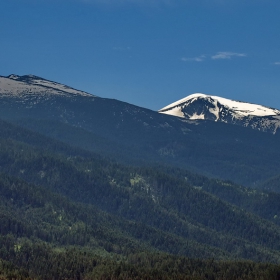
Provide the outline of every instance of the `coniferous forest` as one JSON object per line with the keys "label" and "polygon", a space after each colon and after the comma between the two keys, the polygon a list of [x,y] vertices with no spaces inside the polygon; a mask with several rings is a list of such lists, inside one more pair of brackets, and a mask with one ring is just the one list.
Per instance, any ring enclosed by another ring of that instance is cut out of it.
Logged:
{"label": "coniferous forest", "polygon": [[280,279],[280,218],[279,194],[248,188],[230,182],[204,176],[172,166],[156,164],[140,165],[120,163],[115,159],[74,147],[1,120],[0,157],[0,279]]}

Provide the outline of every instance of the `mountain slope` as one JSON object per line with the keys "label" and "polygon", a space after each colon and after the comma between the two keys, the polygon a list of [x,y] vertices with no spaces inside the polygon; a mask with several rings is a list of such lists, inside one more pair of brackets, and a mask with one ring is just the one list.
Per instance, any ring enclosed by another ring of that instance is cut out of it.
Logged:
{"label": "mountain slope", "polygon": [[276,133],[280,125],[280,110],[270,108],[260,105],[237,101],[232,100],[216,96],[212,96],[198,93],[189,96],[171,104],[159,110],[160,113],[172,115],[188,119],[200,119],[216,121],[240,125],[246,127],[250,127],[258,130]]}
{"label": "mountain slope", "polygon": [[52,94],[59,95],[69,96],[73,95],[92,96],[89,94],[72,88],[59,83],[47,80],[37,76],[31,75],[20,76],[12,74],[6,77],[0,76],[0,82],[1,96],[6,96],[13,97],[24,96],[27,98],[33,96],[34,94],[39,95],[47,96],[51,96]]}
{"label": "mountain slope", "polygon": [[[92,155],[78,155],[79,151],[65,149],[64,153],[55,153],[54,149],[43,150],[21,141],[3,137],[0,142],[1,146],[0,162],[1,172],[7,174],[0,176],[0,190],[2,221],[2,234],[16,234],[20,238],[32,236],[48,242],[52,241],[64,245],[92,246],[98,244],[97,248],[104,245],[107,252],[116,251],[123,252],[129,249],[132,241],[135,251],[145,248],[194,257],[225,259],[245,258],[260,261],[268,260],[276,263],[280,258],[280,226],[269,221],[270,217],[264,213],[244,210],[199,189],[192,181],[195,175],[188,175],[189,180],[179,177],[171,170],[163,169],[127,167]],[[270,212],[279,217],[279,209],[276,203],[270,205]],[[211,183],[204,179],[203,188],[211,189]],[[122,249],[116,249],[114,242],[108,243],[112,239],[118,244],[122,241]],[[93,205],[94,209],[91,210],[80,203]],[[36,143],[36,139],[30,139],[30,143]],[[106,235],[107,243],[101,238]],[[67,196],[65,201],[60,195]],[[39,138],[43,146],[43,137]],[[69,226],[74,228],[69,232]],[[80,237],[76,237],[75,230]],[[245,192],[244,197],[249,195]]]}
{"label": "mountain slope", "polygon": [[[273,135],[256,131],[238,126],[217,122],[198,120],[188,120],[163,114],[115,100],[102,98],[83,93],[79,94],[67,93],[51,88],[46,88],[46,93],[50,90],[57,92],[47,94],[43,91],[37,92],[37,80],[42,81],[44,79],[31,76],[17,76],[17,80],[9,78],[0,78],[0,118],[13,122],[21,126],[75,146],[113,157],[119,161],[136,164],[154,164],[160,162],[185,168],[214,177],[229,179],[247,185],[253,186],[270,178],[280,174],[280,139],[278,134]],[[13,88],[3,90],[1,84],[3,80],[12,84],[17,83],[17,93],[13,94]],[[27,94],[24,88],[19,90],[22,85],[30,87]],[[44,80],[45,85],[54,83]],[[58,86],[67,89],[65,85]],[[45,89],[42,85],[39,89]]]}

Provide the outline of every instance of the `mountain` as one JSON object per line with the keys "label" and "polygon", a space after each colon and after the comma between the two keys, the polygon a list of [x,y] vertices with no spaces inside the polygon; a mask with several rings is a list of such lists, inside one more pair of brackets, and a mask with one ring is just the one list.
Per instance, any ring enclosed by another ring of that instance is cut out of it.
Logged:
{"label": "mountain", "polygon": [[216,96],[207,95],[200,93],[196,93],[173,103],[159,110],[160,113],[167,114],[193,120],[198,119],[208,120],[240,125],[246,127],[250,127],[261,131],[270,132],[275,134],[280,126],[280,110],[275,109],[255,104],[232,100]]}
{"label": "mountain", "polygon": [[122,102],[98,97],[34,76],[18,76],[0,77],[0,279],[200,279],[278,279],[280,268],[280,209],[279,204],[280,194],[249,188],[232,182],[200,175],[189,170],[194,169],[200,173],[215,175],[253,183],[261,181],[260,186],[272,183],[276,185],[279,174],[279,136],[225,123],[184,119],[159,113]]}
{"label": "mountain", "polygon": [[0,118],[49,137],[77,147],[95,152],[114,159],[125,164],[142,165],[150,165],[165,164],[191,170],[197,173],[229,180],[249,186],[256,186],[269,179],[280,174],[280,136],[276,134],[265,133],[235,125],[207,120],[189,120],[160,113],[116,100],[98,97],[72,88],[31,75],[23,76],[11,75],[7,77],[0,77]]}
{"label": "mountain", "polygon": [[[252,261],[278,263],[280,259],[280,220],[279,195],[249,189],[227,182],[202,176],[180,169],[166,166],[148,167],[126,166],[104,158],[87,150],[79,149],[7,122],[0,121],[0,269],[1,279],[74,279],[73,274],[78,279],[118,279],[117,273],[131,273],[131,277],[124,276],[119,279],[129,279],[140,273],[142,279],[150,279],[144,275],[169,275],[169,279],[183,279],[190,274],[189,279],[206,279],[210,275],[215,279],[230,279],[230,272],[242,279],[275,279],[279,269],[278,265],[252,263]],[[6,278],[1,277],[4,270],[8,274]],[[198,270],[201,277],[193,276]]]}

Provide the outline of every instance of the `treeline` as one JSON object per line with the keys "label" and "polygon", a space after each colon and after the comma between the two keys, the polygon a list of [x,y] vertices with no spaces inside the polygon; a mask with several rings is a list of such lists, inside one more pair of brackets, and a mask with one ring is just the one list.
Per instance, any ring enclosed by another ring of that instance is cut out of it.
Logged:
{"label": "treeline", "polygon": [[[245,261],[220,261],[195,259],[159,253],[154,253],[140,252],[136,254],[131,254],[122,258],[114,256],[108,257],[97,255],[85,249],[73,248],[63,248],[55,249],[48,245],[38,242],[37,243],[26,241],[19,247],[11,247],[7,249],[10,261],[5,261],[0,259],[0,279],[73,279],[77,280],[96,279],[177,279],[203,280],[207,279],[218,280],[235,280],[239,279],[246,280],[276,280],[280,278],[280,269],[279,265],[260,263],[256,263]],[[10,239],[5,241],[9,246]]]}

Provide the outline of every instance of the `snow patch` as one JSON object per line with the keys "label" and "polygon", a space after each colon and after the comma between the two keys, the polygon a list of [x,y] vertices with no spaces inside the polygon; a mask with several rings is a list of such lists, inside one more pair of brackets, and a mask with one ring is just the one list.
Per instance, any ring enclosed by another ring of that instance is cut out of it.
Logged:
{"label": "snow patch", "polygon": [[170,110],[161,112],[161,113],[166,114],[172,115],[175,116],[184,118],[185,116],[181,109],[181,107],[175,107]]}
{"label": "snow patch", "polygon": [[205,119],[205,115],[203,114],[197,115],[199,114],[193,114],[189,119],[193,120],[200,119]]}
{"label": "snow patch", "polygon": [[200,93],[197,93],[190,95],[175,102],[174,102],[159,110],[159,112],[166,110],[175,106],[180,105],[185,102],[197,97],[206,97],[207,95]]}
{"label": "snow patch", "polygon": [[216,120],[215,121],[219,120],[220,116],[219,115],[220,111],[219,113],[220,110],[218,106],[218,101],[216,100],[214,100],[213,106],[214,104],[215,108],[209,108],[209,111],[216,116]]}

